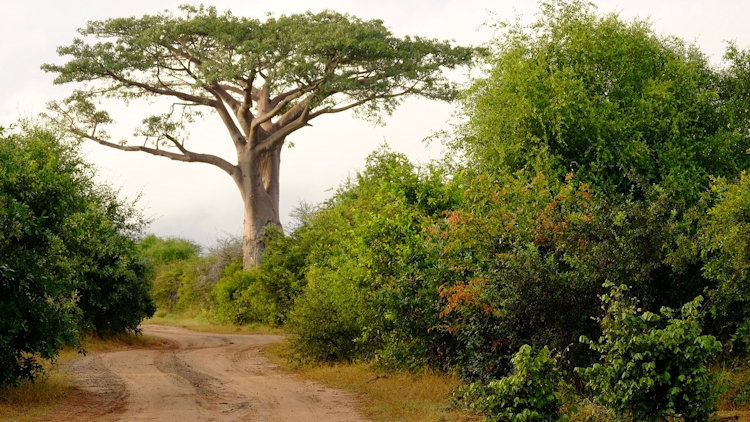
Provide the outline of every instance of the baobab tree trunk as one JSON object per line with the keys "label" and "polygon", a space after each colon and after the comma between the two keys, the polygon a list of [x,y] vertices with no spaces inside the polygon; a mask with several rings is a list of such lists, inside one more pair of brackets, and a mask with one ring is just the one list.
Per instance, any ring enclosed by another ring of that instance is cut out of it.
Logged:
{"label": "baobab tree trunk", "polygon": [[256,154],[251,150],[244,151],[239,154],[237,170],[234,178],[242,196],[244,208],[243,247],[243,269],[251,269],[257,267],[261,262],[262,253],[265,246],[264,232],[267,226],[281,227],[279,212],[279,173],[281,144],[279,147],[261,154]]}

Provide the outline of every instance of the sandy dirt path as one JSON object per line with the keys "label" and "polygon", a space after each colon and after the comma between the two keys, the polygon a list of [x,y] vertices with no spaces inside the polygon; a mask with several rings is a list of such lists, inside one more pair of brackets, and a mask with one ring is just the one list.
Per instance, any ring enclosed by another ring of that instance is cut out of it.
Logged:
{"label": "sandy dirt path", "polygon": [[366,421],[355,409],[356,400],[348,393],[298,378],[283,372],[261,355],[263,346],[279,341],[282,337],[271,335],[229,335],[195,332],[180,328],[147,324],[143,329],[144,334],[160,338],[172,346],[157,348],[136,348],[93,355],[74,360],[68,366],[79,387],[73,396],[51,414],[49,420],[62,421],[173,421],[185,422],[198,421],[345,421],[349,422]]}

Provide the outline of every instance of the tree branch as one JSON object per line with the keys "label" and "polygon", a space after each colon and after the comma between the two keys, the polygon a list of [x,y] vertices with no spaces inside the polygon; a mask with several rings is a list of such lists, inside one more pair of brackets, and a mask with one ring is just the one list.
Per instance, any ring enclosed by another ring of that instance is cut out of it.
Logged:
{"label": "tree branch", "polygon": [[113,73],[108,72],[106,75],[122,83],[127,86],[134,86],[156,94],[167,95],[176,97],[185,101],[190,101],[200,105],[213,106],[213,101],[209,98],[203,97],[165,88],[160,88],[140,82],[127,79]]}
{"label": "tree branch", "polygon": [[186,162],[200,162],[213,165],[219,167],[231,176],[233,176],[236,170],[236,166],[217,156],[208,154],[196,153],[187,150],[171,136],[164,136],[178,147],[182,153],[176,153],[143,146],[136,146],[122,145],[105,140],[96,136],[87,134],[76,129],[71,129],[75,135],[88,139],[108,147],[124,151],[139,151],[148,153],[152,155],[168,158],[172,160]]}
{"label": "tree branch", "polygon": [[297,118],[293,121],[273,132],[267,139],[253,147],[255,149],[259,152],[264,152],[272,149],[280,145],[288,135],[306,125],[309,119],[309,108],[305,107]]}
{"label": "tree branch", "polygon": [[323,114],[334,113],[342,112],[358,106],[370,101],[374,100],[379,99],[391,98],[401,96],[415,91],[416,83],[409,88],[403,91],[397,93],[384,95],[379,95],[366,98],[349,104],[345,106],[335,108],[331,107],[326,107],[310,114],[309,119],[312,119],[319,116]]}
{"label": "tree branch", "polygon": [[292,101],[297,98],[301,97],[305,93],[300,90],[300,91],[290,95],[281,101],[277,104],[269,111],[259,116],[253,120],[251,126],[251,130],[255,129],[258,126],[270,120],[279,113],[282,109]]}
{"label": "tree branch", "polygon": [[246,144],[246,141],[241,131],[237,126],[224,105],[220,93],[209,87],[205,87],[205,89],[212,93],[216,97],[216,101],[212,101],[212,104],[224,123],[229,132],[236,147],[240,147]]}
{"label": "tree branch", "polygon": [[294,106],[288,111],[282,115],[274,125],[276,128],[280,128],[292,121],[298,118],[299,116],[304,110],[307,106],[307,103],[305,101],[301,101]]}
{"label": "tree branch", "polygon": [[219,97],[232,108],[240,124],[246,135],[249,134],[252,129],[251,123],[254,119],[254,117],[245,103],[241,102],[236,99],[224,89],[222,85],[214,83],[211,88],[218,93]]}
{"label": "tree branch", "polygon": [[290,96],[295,94],[303,90],[305,88],[301,87],[297,87],[295,88],[290,90],[283,93],[277,95],[272,99],[270,103],[270,107],[274,107],[284,100]]}

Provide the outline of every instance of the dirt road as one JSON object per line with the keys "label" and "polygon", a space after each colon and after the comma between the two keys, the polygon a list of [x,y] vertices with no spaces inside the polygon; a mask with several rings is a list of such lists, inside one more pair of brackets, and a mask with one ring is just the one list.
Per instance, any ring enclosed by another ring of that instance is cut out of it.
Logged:
{"label": "dirt road", "polygon": [[143,327],[143,333],[163,339],[172,346],[159,348],[136,348],[88,356],[73,361],[68,367],[80,387],[74,396],[52,414],[50,420],[61,421],[145,421],[149,420],[186,422],[215,420],[228,421],[366,421],[355,409],[355,399],[347,393],[297,378],[279,370],[259,353],[265,345],[281,340],[280,336],[266,335],[227,335],[195,332],[175,327],[149,325]]}

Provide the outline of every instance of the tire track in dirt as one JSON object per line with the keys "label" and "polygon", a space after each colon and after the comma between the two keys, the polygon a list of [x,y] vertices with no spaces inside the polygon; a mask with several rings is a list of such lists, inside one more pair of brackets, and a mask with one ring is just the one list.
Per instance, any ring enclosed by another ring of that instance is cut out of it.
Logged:
{"label": "tire track in dirt", "polygon": [[144,333],[161,339],[174,346],[169,348],[133,348],[77,359],[66,366],[74,376],[79,387],[74,395],[54,412],[48,420],[95,421],[112,421],[151,420],[189,422],[194,421],[299,421],[362,422],[367,421],[356,411],[356,400],[350,393],[328,388],[283,372],[261,354],[265,346],[281,340],[280,336],[262,335],[226,335],[194,332],[174,327],[150,325],[143,327]]}
{"label": "tire track in dirt", "polygon": [[127,395],[127,391],[124,382],[111,371],[103,365],[102,360],[99,356],[89,356],[77,359],[69,364],[67,370],[75,375],[77,384],[70,397],[57,410],[52,416],[47,418],[48,421],[71,420],[99,420],[103,421],[114,420],[124,411]]}
{"label": "tire track in dirt", "polygon": [[221,385],[221,380],[193,369],[174,353],[166,353],[159,356],[155,361],[155,365],[161,372],[178,376],[184,379],[192,385],[199,397],[198,405],[206,409],[220,411],[223,416],[229,418],[233,416],[239,418],[249,411],[251,407],[250,403],[247,397],[233,392]]}

